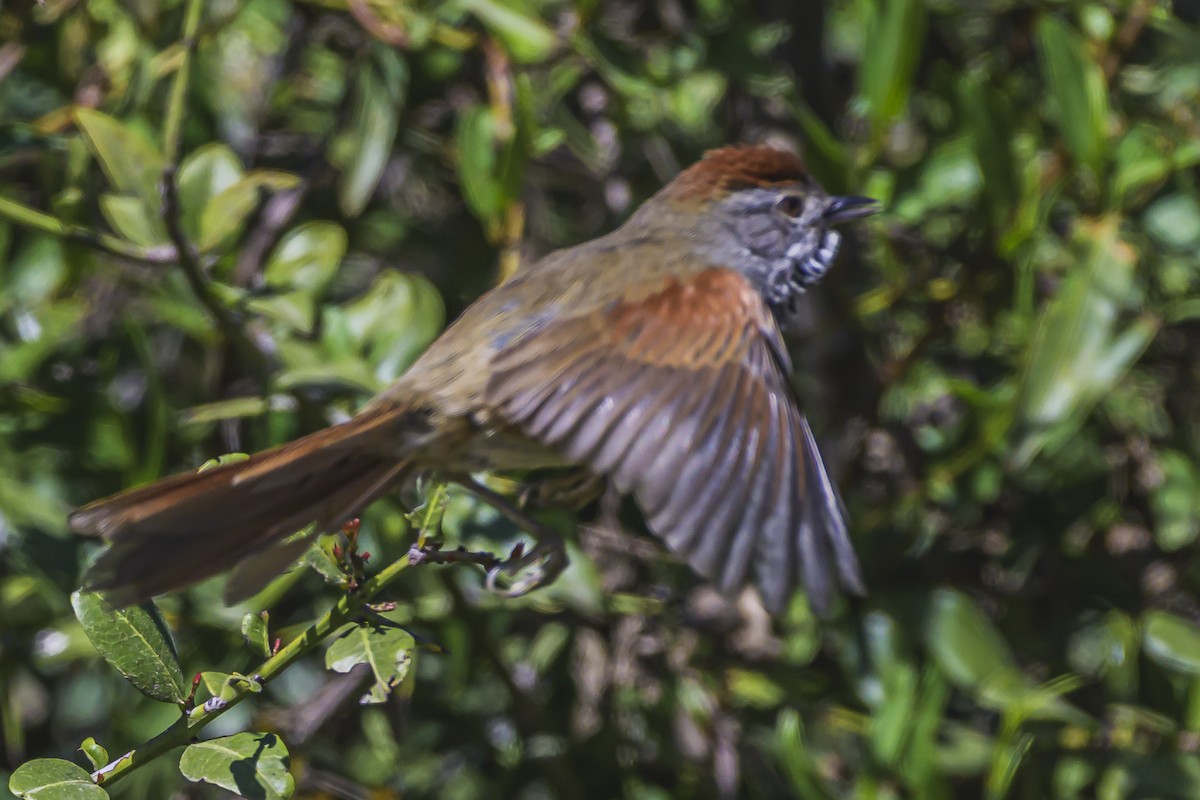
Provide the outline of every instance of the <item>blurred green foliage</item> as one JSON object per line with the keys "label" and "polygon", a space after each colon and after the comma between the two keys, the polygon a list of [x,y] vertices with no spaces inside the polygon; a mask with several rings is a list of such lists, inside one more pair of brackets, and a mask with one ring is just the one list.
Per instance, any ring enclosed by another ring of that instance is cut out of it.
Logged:
{"label": "blurred green foliage", "polygon": [[[604,232],[703,149],[736,140],[795,142],[827,189],[880,197],[887,212],[853,229],[835,272],[810,296],[797,334],[801,389],[846,496],[872,596],[821,627],[799,597],[783,620],[769,621],[753,599],[723,600],[663,554],[611,533],[581,531],[572,568],[556,585],[515,602],[487,595],[470,569],[411,568],[390,589],[389,623],[375,639],[359,629],[298,663],[204,732],[228,738],[146,766],[110,790],[115,797],[217,796],[202,781],[261,796],[341,797],[1186,798],[1200,797],[1200,464],[1200,5],[1194,1],[791,0],[247,0],[19,0],[0,9],[0,784],[29,797],[104,797],[86,773],[174,722],[176,706],[138,695],[90,644],[88,599],[70,596],[95,545],[66,535],[69,507],[231,451],[253,451],[341,419],[403,371],[450,317],[521,262]],[[246,607],[224,609],[216,581],[160,603],[174,646],[153,614],[123,620],[146,643],[123,672],[159,671],[147,690],[174,701],[195,672],[214,696],[244,683],[278,637],[287,642],[336,597],[311,570],[295,570]],[[452,492],[444,523],[450,542],[501,550],[516,534],[491,510]],[[410,545],[409,494],[364,513],[362,540],[378,565],[399,559]],[[258,788],[219,777],[256,753]],[[8,775],[31,757],[54,757],[48,776]],[[37,794],[38,779],[75,794]]]}

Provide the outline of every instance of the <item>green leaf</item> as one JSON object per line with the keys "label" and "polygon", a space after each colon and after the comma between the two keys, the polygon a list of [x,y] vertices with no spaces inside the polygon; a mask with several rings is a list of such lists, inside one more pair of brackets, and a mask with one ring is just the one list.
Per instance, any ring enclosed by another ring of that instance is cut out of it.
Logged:
{"label": "green leaf", "polygon": [[372,393],[380,390],[385,386],[379,382],[362,361],[356,359],[327,364],[321,364],[301,366],[286,370],[276,376],[275,383],[277,389],[284,391],[295,391],[306,389],[325,390],[339,392],[347,391]]}
{"label": "green leaf", "polygon": [[235,184],[244,177],[244,168],[238,156],[226,144],[214,143],[203,146],[190,154],[181,162],[177,176],[177,182],[183,228],[193,242],[201,239],[201,215],[215,197]]}
{"label": "green leaf", "polygon": [[266,398],[255,396],[246,396],[199,405],[180,411],[180,425],[196,425],[234,419],[254,418],[264,415],[274,407],[287,406],[289,400],[285,398]]}
{"label": "green leaf", "polygon": [[159,701],[182,704],[190,688],[184,679],[170,634],[157,608],[151,602],[119,610],[110,607],[99,593],[75,591],[71,597],[74,611],[90,641],[103,657],[142,693]]}
{"label": "green leaf", "polygon": [[254,652],[264,657],[269,657],[271,653],[268,631],[268,612],[264,610],[258,613],[249,612],[243,616],[241,628],[243,637]]}
{"label": "green leaf", "polygon": [[201,681],[211,696],[225,700],[232,700],[241,690],[245,690],[252,694],[256,694],[262,691],[263,685],[259,681],[236,672],[230,673],[215,671],[206,671],[201,673]]}
{"label": "green leaf", "polygon": [[89,773],[77,765],[63,759],[37,759],[23,764],[16,769],[9,779],[8,788],[15,795],[26,800],[103,800],[109,797],[108,793],[93,782]]}
{"label": "green leaf", "polygon": [[1078,631],[1070,640],[1067,653],[1072,669],[1084,674],[1101,677],[1110,694],[1116,699],[1131,699],[1136,696],[1138,684],[1139,649],[1142,634],[1137,624],[1126,614],[1115,610],[1107,613],[1102,618]]}
{"label": "green leaf", "polygon": [[1200,471],[1190,457],[1175,450],[1166,450],[1157,455],[1158,466],[1163,476],[1162,482],[1153,490],[1150,500],[1155,519],[1155,537],[1160,547],[1167,551],[1175,551],[1195,541],[1200,531],[1200,508],[1195,499],[1200,496]]}
{"label": "green leaf", "polygon": [[674,85],[669,92],[668,101],[672,122],[691,134],[702,134],[711,125],[717,106],[726,94],[727,80],[725,76],[714,70],[701,70],[687,76]]}
{"label": "green leaf", "polygon": [[733,704],[768,710],[777,706],[784,700],[785,693],[782,687],[761,672],[732,668],[726,671],[725,680]]}
{"label": "green leaf", "polygon": [[1200,246],[1200,203],[1193,194],[1177,193],[1160,198],[1145,211],[1145,223],[1147,232],[1163,245],[1176,250],[1192,253]]}
{"label": "green leaf", "polygon": [[401,628],[385,624],[353,625],[332,642],[326,653],[326,668],[345,674],[358,664],[368,664],[374,677],[374,682],[369,692],[359,700],[365,705],[384,702],[392,690],[398,686],[409,673],[415,643],[411,634]]}
{"label": "green leaf", "polygon": [[307,334],[312,332],[314,326],[317,303],[312,293],[302,290],[284,292],[274,296],[252,298],[245,303],[245,307],[256,314],[279,323],[286,327]]}
{"label": "green leaf", "polygon": [[924,626],[925,643],[934,661],[952,684],[980,695],[991,694],[994,699],[1003,703],[1013,700],[1024,688],[1024,680],[1017,670],[1011,653],[1004,639],[988,619],[968,597],[951,590],[938,590],[933,593]]}
{"label": "green leaf", "polygon": [[1145,613],[1143,617],[1143,645],[1146,655],[1152,660],[1167,668],[1200,677],[1200,627],[1164,611],[1152,610]]}
{"label": "green leaf", "polygon": [[257,206],[262,191],[277,191],[292,188],[299,184],[301,180],[297,176],[282,172],[265,170],[252,172],[213,196],[201,213],[199,224],[199,234],[196,244],[204,252],[218,247],[240,231],[246,219]]}
{"label": "green leaf", "polygon": [[1020,195],[1019,175],[1013,151],[1013,129],[1011,115],[1005,95],[993,89],[984,75],[979,72],[970,72],[963,76],[958,87],[965,122],[977,163],[983,176],[983,192],[987,200],[993,223],[1001,229],[1012,216]]}
{"label": "green leaf", "polygon": [[344,586],[349,579],[323,545],[317,543],[305,553],[304,564],[318,573],[328,585]]}
{"label": "green leaf", "polygon": [[275,290],[298,289],[314,294],[322,292],[335,275],[347,248],[347,234],[341,227],[329,222],[308,222],[288,232],[273,251],[264,268],[264,277],[267,285]]}
{"label": "green leaf", "polygon": [[777,718],[774,741],[776,759],[792,790],[792,796],[820,800],[834,796],[826,787],[822,777],[823,771],[818,765],[814,757],[820,755],[820,751],[810,745],[806,739],[803,720],[795,710],[788,708],[780,712]]}
{"label": "green leaf", "polygon": [[558,39],[554,32],[540,20],[524,13],[498,0],[462,0],[460,5],[475,15],[480,21],[503,45],[515,62],[522,63],[537,63],[545,60],[557,49]]}
{"label": "green leaf", "polygon": [[1118,332],[1120,314],[1134,296],[1134,272],[1138,258],[1131,246],[1119,238],[1119,217],[1079,223],[1076,238],[1079,261],[1043,312],[1028,348],[1029,358],[1017,404],[1018,435],[1013,448],[1013,462],[1019,466],[1027,464],[1047,443],[1077,429],[1092,406],[1118,381],[1148,345],[1158,328],[1157,320],[1147,317],[1137,320],[1125,330]]}
{"label": "green leaf", "polygon": [[185,750],[180,760],[180,771],[188,780],[213,784],[251,800],[285,800],[294,794],[295,783],[290,771],[290,756],[282,740],[275,734],[246,732],[192,744]]}
{"label": "green leaf", "polygon": [[167,243],[168,237],[165,226],[160,217],[139,197],[129,195],[103,194],[99,199],[101,211],[113,229],[126,239],[143,246],[153,246]]}
{"label": "green leaf", "polygon": [[62,240],[48,235],[33,234],[28,236],[23,246],[19,247],[7,262],[3,272],[5,280],[4,292],[0,299],[0,304],[14,303],[18,308],[28,309],[53,302],[68,278],[67,261]]}
{"label": "green leaf", "polygon": [[1052,14],[1044,14],[1036,27],[1036,42],[1055,119],[1076,159],[1098,175],[1102,170],[1107,153],[1107,129],[1109,114],[1107,89],[1100,65],[1089,56],[1082,37],[1062,19]]}
{"label": "green leaf", "polygon": [[197,468],[197,472],[204,472],[204,471],[229,464],[238,463],[249,459],[251,455],[244,453],[228,453],[207,460]]}
{"label": "green leaf", "polygon": [[458,175],[467,203],[475,215],[487,224],[496,224],[503,209],[503,186],[497,175],[498,158],[495,148],[495,125],[491,110],[483,105],[476,105],[467,109],[459,119],[455,135]]}
{"label": "green leaf", "polygon": [[75,112],[76,122],[111,184],[121,194],[136,196],[142,200],[154,217],[161,213],[161,197],[159,186],[164,166],[164,159],[154,142],[134,128],[98,111],[79,107]]}
{"label": "green leaf", "polygon": [[390,271],[381,274],[364,295],[340,310],[342,335],[348,335],[357,345],[363,357],[354,359],[355,367],[364,368],[363,359],[368,363],[379,386],[390,384],[402,374],[436,337],[445,323],[445,312],[441,296],[435,287],[423,278]]}
{"label": "green leaf", "polygon": [[226,691],[229,685],[230,673],[215,671],[205,671],[201,673],[201,680],[203,685],[211,696],[224,699],[230,699],[221,697]]}
{"label": "green leaf", "polygon": [[354,88],[352,104],[353,112],[346,134],[339,143],[339,152],[345,154],[335,162],[341,171],[338,193],[339,206],[346,217],[356,217],[361,213],[374,192],[387,164],[397,129],[400,109],[403,104],[408,75],[407,66],[392,51],[381,51],[378,56],[392,62],[380,70],[374,63],[361,70]]}
{"label": "green leaf", "polygon": [[1060,720],[1083,724],[1089,723],[1089,718],[1060,697],[1077,687],[1079,681],[1073,677],[1061,678],[1036,686],[1019,671],[1007,643],[1001,634],[971,600],[959,592],[943,589],[933,592],[924,624],[925,647],[949,683],[972,693],[981,705],[1006,712],[1015,720],[1027,718]]}
{"label": "green leaf", "polygon": [[926,25],[926,10],[924,0],[884,0],[875,4],[875,13],[870,16],[863,55],[859,92],[865,104],[873,135],[877,139],[885,134],[890,126],[905,110],[911,90],[913,76],[922,49]]}
{"label": "green leaf", "polygon": [[1167,136],[1150,124],[1138,122],[1123,136],[1115,148],[1114,159],[1114,169],[1111,182],[1113,197],[1124,207],[1133,206],[1144,200],[1147,195],[1155,190],[1170,174],[1172,166],[1170,154],[1171,143]]}
{"label": "green leaf", "polygon": [[98,744],[94,738],[89,736],[83,740],[79,749],[88,759],[94,769],[98,769],[109,762],[109,756],[107,750],[102,746]]}

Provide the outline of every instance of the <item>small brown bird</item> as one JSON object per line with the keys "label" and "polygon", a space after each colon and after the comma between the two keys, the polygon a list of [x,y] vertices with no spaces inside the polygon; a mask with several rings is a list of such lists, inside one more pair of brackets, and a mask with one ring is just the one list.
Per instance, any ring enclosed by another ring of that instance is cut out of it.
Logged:
{"label": "small brown bird", "polygon": [[183,587],[255,557],[282,569],[297,558],[307,541],[279,543],[312,522],[321,530],[334,528],[393,486],[422,472],[458,476],[474,471],[581,465],[636,499],[652,531],[702,575],[727,592],[754,580],[769,610],[779,611],[799,583],[818,612],[826,611],[836,587],[861,595],[863,584],[840,502],[789,382],[791,366],[776,319],[831,266],[841,238],[830,226],[874,212],[871,199],[827,196],[794,155],[768,148],[744,146],[713,150],[641,206],[624,225],[604,237],[549,255],[477,300],[432,344],[407,373],[351,420],[227,466],[175,476],[89,504],[70,516],[71,529],[111,543],[85,576],[85,584],[124,605]]}

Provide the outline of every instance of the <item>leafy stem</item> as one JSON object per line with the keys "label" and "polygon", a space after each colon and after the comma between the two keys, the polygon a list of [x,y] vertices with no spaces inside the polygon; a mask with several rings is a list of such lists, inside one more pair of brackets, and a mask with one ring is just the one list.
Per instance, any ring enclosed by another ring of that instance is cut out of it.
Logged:
{"label": "leafy stem", "polygon": [[178,256],[175,247],[170,245],[143,247],[115,236],[98,232],[86,227],[70,223],[6,197],[0,197],[0,216],[25,227],[80,243],[115,256],[143,263],[158,264],[174,262]]}
{"label": "leafy stem", "polygon": [[[229,697],[219,699],[214,698],[182,715],[175,723],[147,742],[94,771],[91,777],[96,783],[107,786],[173,749],[190,744],[199,731],[251,694],[255,694],[294,663],[346,624],[356,619],[366,606],[410,565],[410,555],[405,554],[368,580],[355,592],[347,592],[326,612],[316,620],[301,634],[270,656],[252,673],[254,685],[244,682],[232,685]],[[439,483],[431,492],[421,523],[418,541],[424,541],[431,532],[439,529],[445,505],[445,487]]]}

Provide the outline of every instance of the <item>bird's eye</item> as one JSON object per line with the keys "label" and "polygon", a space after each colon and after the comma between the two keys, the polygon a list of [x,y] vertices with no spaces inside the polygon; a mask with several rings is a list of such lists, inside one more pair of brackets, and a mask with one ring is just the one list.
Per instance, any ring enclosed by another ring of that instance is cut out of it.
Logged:
{"label": "bird's eye", "polygon": [[800,217],[804,210],[804,202],[798,195],[786,195],[779,200],[777,204],[778,210],[790,218],[794,219]]}

